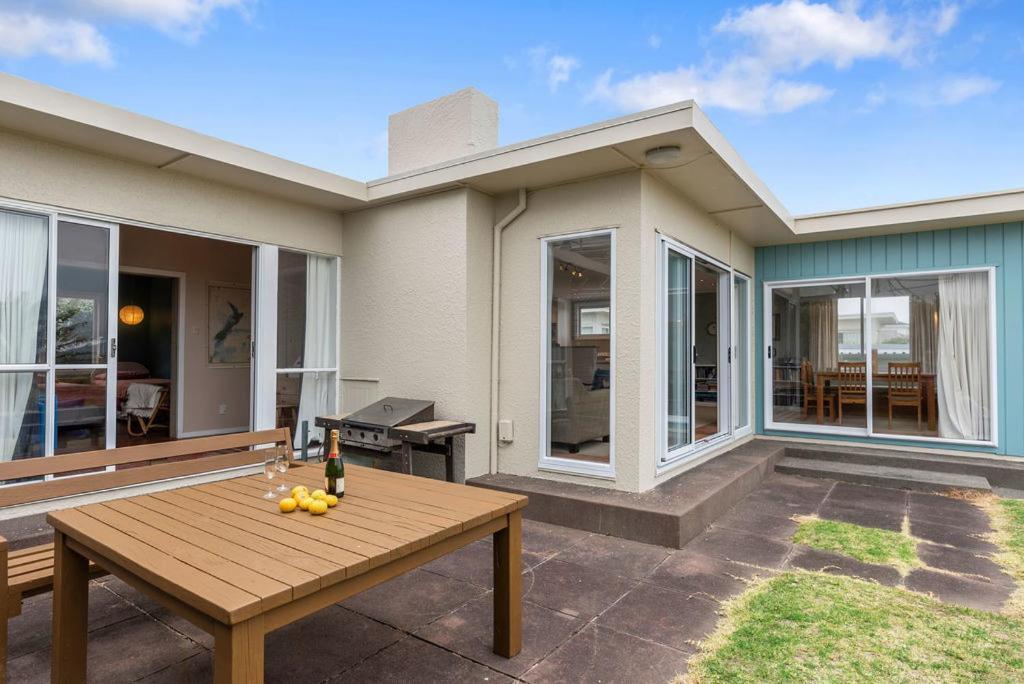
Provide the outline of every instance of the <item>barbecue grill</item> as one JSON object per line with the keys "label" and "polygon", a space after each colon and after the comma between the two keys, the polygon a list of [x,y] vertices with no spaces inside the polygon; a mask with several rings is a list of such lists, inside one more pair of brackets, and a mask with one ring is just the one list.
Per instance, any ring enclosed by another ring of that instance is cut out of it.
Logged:
{"label": "barbecue grill", "polygon": [[411,456],[413,449],[445,455],[446,479],[453,481],[453,436],[475,432],[475,424],[458,421],[434,420],[434,402],[430,401],[393,397],[387,397],[348,415],[324,416],[316,418],[315,425],[326,430],[338,429],[342,451],[378,457],[396,453],[401,456],[402,472],[411,473]]}

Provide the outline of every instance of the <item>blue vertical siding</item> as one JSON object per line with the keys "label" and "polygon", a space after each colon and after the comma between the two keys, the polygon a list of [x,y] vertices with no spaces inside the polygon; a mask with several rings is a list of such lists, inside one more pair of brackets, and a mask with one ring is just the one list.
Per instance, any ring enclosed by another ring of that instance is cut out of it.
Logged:
{"label": "blue vertical siding", "polygon": [[[998,411],[998,445],[996,449],[961,447],[967,450],[993,451],[1004,454],[1024,456],[1024,223],[1008,223],[932,231],[758,248],[756,252],[755,302],[756,308],[755,342],[758,350],[764,350],[764,282],[864,275],[964,267],[996,266],[996,300]],[[757,392],[756,429],[764,435],[764,360],[761,351],[757,355]],[[929,445],[923,442],[873,438],[872,443]],[[835,437],[860,442],[866,438]],[[800,433],[770,431],[771,435]],[[937,443],[940,448],[958,448]]]}

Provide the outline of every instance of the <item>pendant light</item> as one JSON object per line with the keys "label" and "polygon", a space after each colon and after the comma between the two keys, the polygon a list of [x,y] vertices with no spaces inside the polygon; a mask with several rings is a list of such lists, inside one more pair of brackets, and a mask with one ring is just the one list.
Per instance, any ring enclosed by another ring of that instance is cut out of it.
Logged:
{"label": "pendant light", "polygon": [[[130,326],[139,325],[144,319],[145,315],[143,309],[139,306],[133,303],[129,303],[121,307],[119,310],[118,316],[121,323]],[[135,302],[134,292],[135,288],[133,282],[132,293],[133,293],[129,300],[131,302]]]}

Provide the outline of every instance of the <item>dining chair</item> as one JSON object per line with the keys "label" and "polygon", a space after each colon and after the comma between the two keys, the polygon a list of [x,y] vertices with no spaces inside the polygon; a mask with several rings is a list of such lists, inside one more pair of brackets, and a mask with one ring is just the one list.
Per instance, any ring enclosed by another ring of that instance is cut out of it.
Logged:
{"label": "dining chair", "polygon": [[[810,361],[805,360],[801,364],[800,378],[802,390],[803,417],[807,418],[812,407],[817,410],[817,397],[814,371],[813,366]],[[835,411],[834,396],[826,390],[823,394],[822,404],[824,412],[827,408],[827,415],[829,419],[835,419]]]}
{"label": "dining chair", "polygon": [[837,378],[838,390],[838,421],[841,426],[843,419],[843,408],[845,404],[866,406],[867,388],[866,378],[867,374],[867,367],[866,362],[839,362]]}
{"label": "dining chair", "polygon": [[888,388],[887,392],[888,404],[888,426],[891,431],[893,427],[893,406],[905,406],[916,407],[917,415],[917,430],[921,431],[922,417],[922,403],[923,395],[921,379],[921,366],[919,362],[889,362],[887,374]]}

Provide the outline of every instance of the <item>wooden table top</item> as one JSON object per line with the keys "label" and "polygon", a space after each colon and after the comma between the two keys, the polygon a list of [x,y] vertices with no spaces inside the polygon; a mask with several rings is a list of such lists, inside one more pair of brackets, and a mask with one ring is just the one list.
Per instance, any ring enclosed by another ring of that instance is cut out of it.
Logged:
{"label": "wooden table top", "polygon": [[[300,510],[286,514],[278,512],[278,500],[262,499],[269,482],[260,474],[89,505],[48,514],[50,524],[75,542],[92,549],[146,581],[223,624],[235,624],[402,557],[526,506],[527,498],[523,496],[346,464],[346,494],[336,507],[317,517]],[[304,484],[312,490],[323,486],[322,469],[317,465],[298,465],[270,484]]]}

